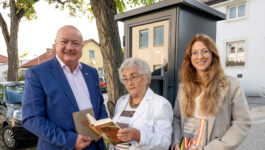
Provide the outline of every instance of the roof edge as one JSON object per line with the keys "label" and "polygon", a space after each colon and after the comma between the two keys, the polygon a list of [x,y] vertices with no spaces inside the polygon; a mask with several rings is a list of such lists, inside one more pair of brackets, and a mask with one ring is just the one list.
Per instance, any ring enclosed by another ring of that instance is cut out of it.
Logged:
{"label": "roof edge", "polygon": [[207,5],[196,0],[167,0],[159,2],[149,5],[145,6],[131,10],[124,12],[120,14],[115,15],[114,18],[115,21],[123,21],[127,19],[128,18],[134,17],[138,15],[141,15],[147,12],[157,11],[166,7],[174,6],[183,4],[186,6],[194,8],[200,10],[202,10],[209,14],[213,16],[218,20],[224,20],[226,17],[226,15],[212,8]]}

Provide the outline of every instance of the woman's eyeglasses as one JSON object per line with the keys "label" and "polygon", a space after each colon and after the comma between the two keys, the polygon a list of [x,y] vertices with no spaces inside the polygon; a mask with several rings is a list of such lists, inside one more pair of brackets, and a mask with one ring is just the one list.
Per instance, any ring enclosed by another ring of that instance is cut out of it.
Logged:
{"label": "woman's eyeglasses", "polygon": [[200,55],[204,57],[206,57],[210,55],[211,53],[212,52],[208,49],[205,49],[200,52],[196,51],[191,51],[190,53],[190,57],[192,57],[196,58]]}
{"label": "woman's eyeglasses", "polygon": [[122,78],[123,83],[129,83],[129,81],[134,82],[142,75],[134,75],[128,78],[124,78],[126,77]]}

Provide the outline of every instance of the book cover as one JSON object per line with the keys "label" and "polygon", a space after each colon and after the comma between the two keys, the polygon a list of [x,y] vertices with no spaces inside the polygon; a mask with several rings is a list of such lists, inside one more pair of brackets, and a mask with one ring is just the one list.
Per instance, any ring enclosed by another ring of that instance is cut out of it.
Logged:
{"label": "book cover", "polygon": [[184,122],[182,134],[181,150],[203,150],[203,148],[206,143],[206,137],[207,125],[207,121],[208,120],[204,119],[189,117],[184,117]]}
{"label": "book cover", "polygon": [[116,124],[109,118],[107,118],[99,120],[95,120],[95,119],[92,115],[88,113],[87,115],[87,119],[88,119],[90,123],[90,127],[102,137],[109,143],[114,146],[117,144],[122,143],[124,143],[116,137],[117,133],[120,129],[120,127]]}
{"label": "book cover", "polygon": [[92,129],[90,128],[88,120],[86,116],[86,114],[92,114],[90,115],[94,116],[94,112],[92,108],[91,109],[87,109],[76,112],[75,112],[72,114],[73,116],[75,126],[77,133],[85,136],[89,136],[91,138],[91,142],[92,141],[98,138],[98,134]]}

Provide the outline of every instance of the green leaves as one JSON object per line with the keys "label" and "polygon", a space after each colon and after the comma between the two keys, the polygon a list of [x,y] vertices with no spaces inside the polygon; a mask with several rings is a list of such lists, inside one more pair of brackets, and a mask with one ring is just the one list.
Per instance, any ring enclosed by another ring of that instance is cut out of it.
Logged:
{"label": "green leaves", "polygon": [[126,10],[126,6],[123,0],[115,0],[117,11],[120,13]]}
{"label": "green leaves", "polygon": [[37,16],[36,11],[34,7],[29,7],[31,8],[27,8],[25,12],[24,17],[28,20],[38,19],[37,18]]}
{"label": "green leaves", "polygon": [[7,0],[2,0],[4,1],[0,2],[0,6],[1,4],[4,10],[5,9],[9,7],[9,1]]}
{"label": "green leaves", "polygon": [[115,0],[116,5],[117,9],[118,12],[120,13],[124,12],[127,8],[126,6],[129,6],[131,8],[139,6],[149,5],[154,3],[158,1],[161,1],[159,0]]}
{"label": "green leaves", "polygon": [[63,0],[65,1],[59,0],[45,0],[50,4],[55,4],[55,8],[58,9],[63,10],[67,9],[69,10],[69,14],[72,16],[77,16],[86,14],[87,10],[87,2],[86,4],[84,0]]}
{"label": "green leaves", "polygon": [[[44,0],[50,4],[55,4],[55,8],[58,9],[63,10],[68,9],[70,15],[75,17],[77,16],[88,15],[89,22],[90,20],[91,22],[94,18],[90,3],[85,0]],[[37,18],[37,16],[36,11],[33,4],[40,0],[16,0],[16,13],[18,13],[22,10],[25,11],[24,17],[28,20],[38,19]],[[122,13],[123,12],[129,7],[131,8],[143,5],[149,5],[161,0],[115,0],[116,6],[118,13]],[[9,0],[0,0],[0,4],[3,9],[9,8]]]}

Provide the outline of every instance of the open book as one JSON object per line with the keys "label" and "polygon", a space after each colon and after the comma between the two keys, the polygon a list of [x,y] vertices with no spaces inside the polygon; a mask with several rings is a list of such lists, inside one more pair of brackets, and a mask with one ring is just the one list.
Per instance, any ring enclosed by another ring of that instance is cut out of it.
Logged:
{"label": "open book", "polygon": [[119,143],[124,143],[116,137],[117,133],[120,129],[120,127],[116,124],[109,118],[107,118],[99,120],[95,120],[95,118],[89,113],[87,113],[86,116],[90,123],[89,126],[102,137],[109,143],[113,145],[114,146]]}
{"label": "open book", "polygon": [[91,142],[92,141],[98,138],[98,134],[92,129],[89,127],[89,123],[87,118],[86,115],[87,114],[92,114],[90,115],[94,116],[94,112],[92,108],[91,109],[87,109],[76,112],[75,112],[72,114],[73,116],[75,126],[77,133],[85,136],[89,136],[91,138]]}

